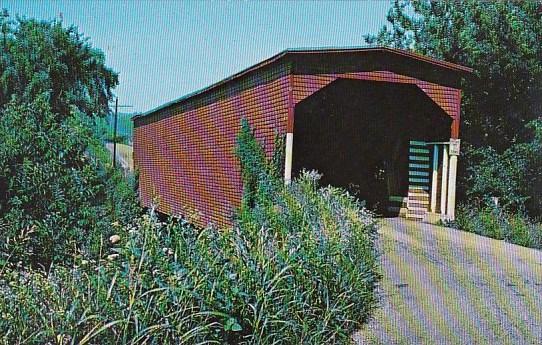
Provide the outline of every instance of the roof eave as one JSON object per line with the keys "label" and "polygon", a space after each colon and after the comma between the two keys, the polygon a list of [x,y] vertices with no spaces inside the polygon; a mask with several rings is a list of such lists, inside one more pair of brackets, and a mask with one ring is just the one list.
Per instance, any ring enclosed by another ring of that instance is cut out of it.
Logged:
{"label": "roof eave", "polygon": [[463,73],[473,73],[472,68],[432,58],[412,52],[386,47],[374,46],[376,47],[358,47],[342,48],[338,47],[320,48],[293,48],[287,49],[271,57],[228,77],[202,89],[196,91],[142,113],[131,118],[133,120],[147,116],[180,103],[191,98],[204,93],[221,86],[229,82],[277,61],[289,54],[335,53],[346,52],[354,53],[357,52],[378,51],[382,51],[403,56],[409,58],[428,63],[453,71]]}

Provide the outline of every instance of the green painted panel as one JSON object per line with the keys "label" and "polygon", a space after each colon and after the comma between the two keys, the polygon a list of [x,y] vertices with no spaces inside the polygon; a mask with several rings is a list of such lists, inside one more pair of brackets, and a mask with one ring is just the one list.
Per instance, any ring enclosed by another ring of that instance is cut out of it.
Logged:
{"label": "green painted panel", "polygon": [[409,142],[410,145],[415,146],[426,146],[426,143],[422,141],[415,141],[413,140]]}
{"label": "green painted panel", "polygon": [[429,157],[427,156],[410,156],[409,154],[409,160],[414,161],[427,161],[427,162],[429,161]]}
{"label": "green painted panel", "polygon": [[396,202],[403,202],[405,198],[406,197],[400,196],[389,196],[389,201]]}
{"label": "green painted panel", "polygon": [[409,183],[429,183],[429,179],[419,178],[409,178]]}
{"label": "green painted panel", "polygon": [[411,147],[409,148],[409,152],[414,153],[416,153],[429,154],[429,150],[427,149],[423,149]]}
{"label": "green painted panel", "polygon": [[427,177],[429,176],[429,172],[417,171],[409,171],[409,176],[423,176]]}
{"label": "green painted panel", "polygon": [[431,168],[429,164],[410,163],[409,164],[409,168],[427,169]]}

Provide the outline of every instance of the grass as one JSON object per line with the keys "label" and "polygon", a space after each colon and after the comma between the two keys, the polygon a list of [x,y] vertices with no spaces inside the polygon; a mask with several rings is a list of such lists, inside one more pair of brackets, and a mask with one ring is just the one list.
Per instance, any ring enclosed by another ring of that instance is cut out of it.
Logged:
{"label": "grass", "polygon": [[231,228],[217,229],[213,227],[198,229],[183,221],[160,222],[153,212],[136,219],[133,224],[110,223],[116,237],[102,238],[99,252],[94,256],[77,256],[72,267],[56,264],[46,272],[19,267],[14,263],[0,264],[0,344],[71,344],[199,344],[209,343],[232,344],[350,344],[352,333],[367,321],[377,303],[375,292],[378,280],[375,245],[377,226],[371,213],[361,207],[360,203],[346,192],[332,187],[318,188],[318,174],[307,172],[287,186],[277,179],[268,178],[269,184],[260,182],[254,194],[253,204],[241,207]]}
{"label": "grass", "polygon": [[72,344],[174,344],[218,343],[229,344],[349,344],[352,332],[358,329],[376,306],[377,256],[373,246],[377,228],[371,213],[362,209],[357,201],[345,192],[330,187],[318,189],[313,175],[305,175],[287,187],[280,183],[274,199],[259,191],[257,205],[241,209],[234,227],[218,231],[214,228],[197,229],[184,222],[159,222],[153,213],[144,216],[126,228],[116,222],[111,225],[118,237],[104,242],[95,258],[77,258],[73,267],[54,265],[47,273],[6,264],[0,266],[0,344],[42,344],[47,343]]}
{"label": "grass", "polygon": [[[542,340],[542,331],[539,326],[542,318],[540,311],[542,306],[539,296],[542,292],[542,255],[540,251],[519,246],[461,231],[398,219],[385,220],[381,230],[382,265],[383,277],[381,288],[383,297],[382,308],[356,338],[360,344],[484,344],[540,344]],[[402,322],[396,322],[398,314]]]}

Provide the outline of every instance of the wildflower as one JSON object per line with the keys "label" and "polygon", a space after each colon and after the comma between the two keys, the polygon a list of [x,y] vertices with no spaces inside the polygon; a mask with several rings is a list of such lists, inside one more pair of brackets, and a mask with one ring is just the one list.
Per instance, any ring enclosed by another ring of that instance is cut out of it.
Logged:
{"label": "wildflower", "polygon": [[119,242],[120,240],[121,239],[119,235],[112,235],[109,239],[109,242],[110,240],[111,244],[115,244]]}
{"label": "wildflower", "polygon": [[109,261],[113,261],[115,259],[119,257],[119,254],[115,253],[113,254],[111,254],[107,256],[107,258]]}

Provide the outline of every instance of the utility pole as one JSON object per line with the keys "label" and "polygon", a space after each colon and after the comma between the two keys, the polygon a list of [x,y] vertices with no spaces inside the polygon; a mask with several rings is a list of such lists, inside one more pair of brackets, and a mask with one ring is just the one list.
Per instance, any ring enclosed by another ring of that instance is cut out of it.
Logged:
{"label": "utility pole", "polygon": [[119,107],[124,108],[129,108],[133,106],[129,105],[119,105],[118,102],[118,97],[116,97],[115,102],[114,122],[113,141],[113,169],[117,168],[116,167],[116,163],[117,157],[116,155],[117,151],[117,139],[118,141],[117,134],[118,114],[118,109]]}
{"label": "utility pole", "polygon": [[116,167],[116,159],[117,139],[117,127],[118,107],[118,97],[116,97],[115,104],[114,126],[113,141],[113,169],[117,168]]}

